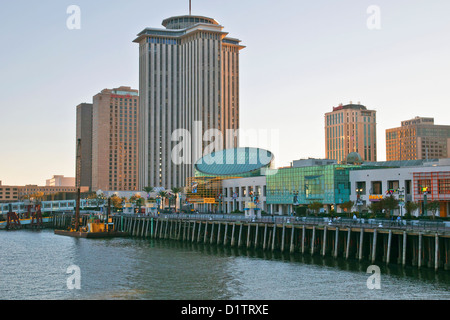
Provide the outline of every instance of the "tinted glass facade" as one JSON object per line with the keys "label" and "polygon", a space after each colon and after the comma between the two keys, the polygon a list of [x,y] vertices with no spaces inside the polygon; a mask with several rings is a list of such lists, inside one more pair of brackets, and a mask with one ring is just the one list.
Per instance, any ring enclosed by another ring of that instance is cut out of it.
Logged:
{"label": "tinted glass facade", "polygon": [[212,153],[204,157],[197,162],[195,166],[196,176],[209,176],[232,177],[243,177],[258,176],[262,174],[261,170],[270,167],[274,158],[271,152],[262,149],[250,148],[235,148]]}
{"label": "tinted glass facade", "polygon": [[306,205],[315,202],[332,205],[339,204],[349,201],[351,192],[349,176],[350,170],[358,169],[361,166],[345,165],[330,165],[326,166],[305,167],[295,168],[287,168],[276,171],[269,170],[266,176],[267,180],[267,204],[293,204],[295,196],[299,205]]}

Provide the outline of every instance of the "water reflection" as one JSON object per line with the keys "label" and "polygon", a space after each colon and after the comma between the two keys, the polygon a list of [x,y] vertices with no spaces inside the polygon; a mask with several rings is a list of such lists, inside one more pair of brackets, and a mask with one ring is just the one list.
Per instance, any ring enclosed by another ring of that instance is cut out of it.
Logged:
{"label": "water reflection", "polygon": [[[0,233],[0,242],[4,248],[0,262],[1,299],[99,299],[124,300],[129,299],[186,300],[222,300],[245,299],[251,300],[356,299],[450,299],[450,273],[445,271],[436,272],[432,269],[393,265],[386,266],[383,262],[375,262],[381,269],[381,290],[369,290],[366,285],[368,277],[367,270],[369,263],[356,260],[297,253],[293,254],[255,249],[225,247],[220,245],[162,240],[124,239],[94,240],[59,237],[48,231],[38,232],[19,231],[14,233]],[[82,269],[82,291],[69,291],[66,287],[66,268],[74,263]]]}

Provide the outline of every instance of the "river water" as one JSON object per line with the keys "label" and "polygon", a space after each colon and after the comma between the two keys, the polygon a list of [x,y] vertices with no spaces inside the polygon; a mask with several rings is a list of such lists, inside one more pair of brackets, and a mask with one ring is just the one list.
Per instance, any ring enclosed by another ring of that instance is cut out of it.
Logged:
{"label": "river water", "polygon": [[[372,274],[367,272],[368,264],[339,259],[283,254],[199,244],[190,244],[166,240],[144,240],[132,238],[120,238],[104,240],[80,239],[55,235],[52,230],[34,231],[0,231],[0,300],[244,300],[441,300],[450,300],[450,272],[425,269],[419,271],[415,268],[389,267],[379,265],[381,273],[379,279],[380,289],[369,289],[367,283]],[[72,266],[77,266],[79,271],[73,271]]]}

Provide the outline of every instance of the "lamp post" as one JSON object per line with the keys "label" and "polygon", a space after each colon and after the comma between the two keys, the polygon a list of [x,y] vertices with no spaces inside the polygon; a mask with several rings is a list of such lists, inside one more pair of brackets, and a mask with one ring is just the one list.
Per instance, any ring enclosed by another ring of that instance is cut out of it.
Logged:
{"label": "lamp post", "polygon": [[402,217],[403,215],[402,208],[404,205],[405,197],[404,199],[404,194],[405,190],[403,186],[402,188],[398,190],[399,197],[398,197],[400,209],[400,216]]}
{"label": "lamp post", "polygon": [[218,194],[219,204],[219,214],[222,214],[222,200],[223,194],[221,193]]}
{"label": "lamp post", "polygon": [[293,190],[293,211],[295,211],[295,209],[294,208],[299,205],[299,199],[298,201],[299,191]]}
{"label": "lamp post", "polygon": [[357,202],[358,210],[360,213],[361,209],[360,207],[362,206],[361,194],[363,193],[364,189],[362,188],[358,188],[356,189],[357,197]]}

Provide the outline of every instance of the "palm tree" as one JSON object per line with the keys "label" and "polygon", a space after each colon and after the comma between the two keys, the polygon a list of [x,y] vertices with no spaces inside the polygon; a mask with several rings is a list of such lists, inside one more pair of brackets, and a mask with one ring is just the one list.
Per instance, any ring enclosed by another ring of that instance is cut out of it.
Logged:
{"label": "palm tree", "polygon": [[[179,195],[183,190],[184,189],[179,187],[176,187],[172,188],[172,191],[175,195],[175,197],[179,196]],[[181,197],[179,197],[180,201],[179,211],[181,211]],[[175,205],[175,210],[176,208],[176,203]]]}
{"label": "palm tree", "polygon": [[154,190],[154,188],[149,186],[145,187],[144,186],[144,191],[146,192],[148,196],[147,198],[149,199],[150,197],[150,192],[151,194]]}
{"label": "palm tree", "polygon": [[164,199],[167,197],[167,193],[164,191],[160,191],[158,194],[158,195],[161,199],[161,209],[163,209]]}

